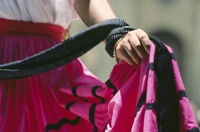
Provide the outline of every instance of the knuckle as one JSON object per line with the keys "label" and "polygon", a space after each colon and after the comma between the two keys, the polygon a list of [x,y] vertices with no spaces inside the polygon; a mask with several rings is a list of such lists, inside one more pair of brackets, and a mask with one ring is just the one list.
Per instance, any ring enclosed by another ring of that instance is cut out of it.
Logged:
{"label": "knuckle", "polygon": [[120,52],[121,51],[121,47],[119,46],[117,46],[115,50],[117,51],[115,52]]}
{"label": "knuckle", "polygon": [[133,31],[132,33],[132,31],[129,32],[125,35],[129,37],[132,36]]}
{"label": "knuckle", "polygon": [[146,48],[147,47],[150,47],[150,43],[145,43]]}
{"label": "knuckle", "polygon": [[123,45],[125,43],[126,43],[125,39],[123,39],[119,42]]}
{"label": "knuckle", "polygon": [[118,45],[123,48],[126,46],[126,41],[125,40],[121,40],[121,41]]}
{"label": "knuckle", "polygon": [[138,29],[137,34],[139,37],[143,38],[144,37],[148,37],[147,33],[142,30],[143,29]]}
{"label": "knuckle", "polygon": [[143,30],[139,28],[138,30],[137,28],[137,32],[145,32]]}
{"label": "knuckle", "polygon": [[151,44],[150,40],[146,39],[147,40],[143,42],[143,46],[148,47],[150,47],[150,42]]}
{"label": "knuckle", "polygon": [[140,47],[141,49],[141,44],[135,44],[135,48],[139,49]]}
{"label": "knuckle", "polygon": [[141,32],[143,33],[140,33],[140,37],[143,38],[148,38],[148,36],[145,32]]}
{"label": "knuckle", "polygon": [[147,42],[149,40],[147,34],[141,34],[139,37],[140,40],[143,40],[143,42]]}

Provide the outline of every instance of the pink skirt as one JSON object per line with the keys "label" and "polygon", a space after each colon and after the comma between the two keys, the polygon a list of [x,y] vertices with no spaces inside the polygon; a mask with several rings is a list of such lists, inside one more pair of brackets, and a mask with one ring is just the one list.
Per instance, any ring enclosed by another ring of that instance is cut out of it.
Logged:
{"label": "pink skirt", "polygon": [[[115,65],[110,76],[108,81],[104,83],[94,76],[81,61],[77,59],[70,63],[54,70],[27,78],[12,80],[0,80],[0,132],[83,132],[101,132],[105,130],[107,132],[157,132],[158,130],[156,116],[156,111],[153,109],[145,109],[145,105],[142,105],[136,115],[136,108],[138,101],[143,93],[147,90],[147,103],[152,103],[156,102],[155,97],[155,93],[156,83],[154,71],[148,69],[150,63],[154,62],[155,47],[151,45],[149,58],[143,59],[139,68],[135,65],[131,66],[123,62]],[[0,64],[6,63],[24,58],[40,52],[60,42],[56,38],[33,35],[18,35],[16,36],[0,36]],[[184,129],[180,131],[182,132],[198,128],[198,126],[188,100],[185,96],[179,101],[181,124]],[[185,90],[175,61],[173,61],[174,73],[177,90]]]}
{"label": "pink skirt", "polygon": [[[21,79],[11,80],[0,80],[0,132],[42,132],[46,131],[67,132],[82,132],[103,131],[103,130],[108,122],[108,104],[113,95],[117,90],[110,81],[107,81],[107,85],[95,77],[79,59],[77,59],[66,65],[51,71],[30,77]],[[59,42],[59,40],[48,37],[33,35],[20,35],[16,36],[0,36],[0,63],[2,64],[21,59],[32,55],[41,52],[41,51],[51,47]],[[117,79],[122,83],[127,79],[122,76],[128,74],[128,69],[123,69]],[[134,100],[126,103],[134,108],[135,108]],[[135,112],[131,112],[133,116]]]}
{"label": "pink skirt", "polygon": [[[154,72],[148,68],[154,62],[155,46],[151,43],[150,52],[150,57],[143,59],[140,66],[135,65],[131,66],[124,62],[115,65],[107,82],[105,83],[96,78],[78,58],[70,63],[57,69],[27,78],[12,80],[0,80],[0,132],[86,132],[101,132],[105,130],[107,132],[157,132],[158,130],[156,119],[156,111],[152,109],[145,109],[145,105],[142,105],[140,109],[136,111],[136,107],[142,94],[147,90],[147,103],[152,103],[156,102],[155,97],[156,80]],[[62,27],[56,25],[16,21],[10,20],[0,19],[0,64],[8,63],[14,61],[22,59],[40,52],[53,46],[60,42],[63,38],[65,31]],[[181,114],[180,112],[181,124],[185,127],[181,132],[190,130],[198,127],[187,98],[179,99]],[[177,90],[185,90],[175,61],[173,63],[174,73]]]}

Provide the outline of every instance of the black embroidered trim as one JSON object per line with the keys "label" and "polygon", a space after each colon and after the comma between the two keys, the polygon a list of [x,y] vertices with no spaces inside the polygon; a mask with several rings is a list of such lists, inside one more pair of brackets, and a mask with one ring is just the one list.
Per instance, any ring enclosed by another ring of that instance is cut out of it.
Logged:
{"label": "black embroidered trim", "polygon": [[88,100],[84,98],[77,95],[77,86],[73,86],[72,88],[72,92],[73,96],[77,97],[85,101],[86,102],[88,102]]}
{"label": "black embroidered trim", "polygon": [[73,96],[78,97],[79,97],[77,94],[76,89],[77,91],[77,86],[73,86],[72,89]]}
{"label": "black embroidered trim", "polygon": [[157,106],[157,104],[155,103],[146,103],[145,108],[147,110],[156,110]]}
{"label": "black embroidered trim", "polygon": [[71,105],[72,105],[78,101],[75,101],[67,104],[66,103],[65,109],[70,110]]}
{"label": "black embroidered trim", "polygon": [[176,60],[174,53],[170,53],[171,56],[171,60]]}
{"label": "black embroidered trim", "polygon": [[186,92],[184,91],[179,91],[177,95],[178,100],[182,99],[183,97],[187,97]]}
{"label": "black embroidered trim", "polygon": [[[70,120],[66,118],[63,118],[59,120],[57,124],[50,124],[46,125],[45,129],[46,131],[47,132],[50,130],[57,130],[61,128],[62,126],[63,125],[68,123],[69,124],[74,125],[78,124],[79,120],[80,122],[80,118],[78,115],[74,120]],[[78,101],[75,101],[67,104],[66,103],[65,109],[70,110],[71,105],[72,105]]]}
{"label": "black embroidered trim", "polygon": [[100,87],[102,86],[95,86],[91,89],[93,90],[91,91],[93,96],[101,100],[101,103],[105,103],[106,102],[105,99],[97,95],[96,94],[96,90]]}
{"label": "black embroidered trim", "polygon": [[[154,70],[154,63],[150,63],[149,66],[149,70]],[[171,60],[176,60],[175,57],[174,53],[170,53],[171,57]]]}
{"label": "black embroidered trim", "polygon": [[[136,116],[138,111],[139,111],[141,107],[146,101],[146,90],[141,96],[139,100],[137,105],[136,110],[135,116]],[[145,109],[156,109],[157,105],[156,103],[147,103],[146,102]],[[177,94],[178,101],[179,100],[183,98],[183,97],[187,97],[186,94],[186,92],[184,91],[179,91]]]}
{"label": "black embroidered trim", "polygon": [[115,95],[116,94],[118,90],[117,89],[110,80],[109,78],[105,83],[106,84],[108,88],[110,88],[114,90],[113,95]]}
{"label": "black embroidered trim", "polygon": [[89,113],[89,121],[93,124],[94,128],[93,132],[98,132],[98,129],[96,125],[95,124],[95,109],[97,104],[95,103],[94,102],[91,106]]}
{"label": "black embroidered trim", "polygon": [[145,102],[146,102],[146,90],[141,96],[139,100],[137,105],[136,110],[135,117],[137,114],[137,113]]}
{"label": "black embroidered trim", "polygon": [[61,128],[63,126],[61,125],[68,124],[74,125],[78,124],[79,120],[80,122],[80,117],[77,116],[74,120],[70,120],[66,118],[61,118],[63,119],[59,120],[57,124],[50,124],[46,125],[45,129],[46,131],[47,132],[50,130],[57,130]]}
{"label": "black embroidered trim", "polygon": [[154,63],[150,63],[148,68],[150,69],[148,70],[154,70]]}
{"label": "black embroidered trim", "polygon": [[189,132],[200,132],[199,128],[191,128],[193,129],[186,131]]}
{"label": "black embroidered trim", "polygon": [[179,105],[177,97],[176,88],[176,86],[174,80],[174,74],[172,62],[172,58],[173,58],[171,54],[166,47],[159,39],[155,37],[151,37],[151,39],[156,45],[156,49],[154,61],[154,64],[156,76],[156,100],[158,104],[156,109],[157,115],[157,120],[158,128],[159,132],[176,132],[180,131]]}

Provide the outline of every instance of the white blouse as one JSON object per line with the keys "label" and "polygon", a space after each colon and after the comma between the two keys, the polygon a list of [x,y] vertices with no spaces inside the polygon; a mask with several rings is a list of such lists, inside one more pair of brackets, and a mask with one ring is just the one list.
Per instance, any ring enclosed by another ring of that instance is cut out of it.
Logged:
{"label": "white blouse", "polygon": [[68,26],[71,20],[78,18],[78,15],[74,8],[74,1],[76,0],[0,0],[0,18],[10,19],[14,20],[27,21],[32,22],[47,23],[60,25],[64,27],[66,29]]}

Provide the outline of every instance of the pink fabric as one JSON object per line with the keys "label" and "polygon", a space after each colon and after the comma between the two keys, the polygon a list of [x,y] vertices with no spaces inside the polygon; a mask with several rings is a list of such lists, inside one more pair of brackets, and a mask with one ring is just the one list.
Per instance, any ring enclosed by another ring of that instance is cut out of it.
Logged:
{"label": "pink fabric", "polygon": [[[155,111],[151,110],[145,110],[145,105],[142,106],[135,117],[136,106],[142,93],[147,90],[147,97],[146,102],[149,103],[155,102],[155,75],[154,71],[148,69],[149,63],[153,62],[154,59],[155,47],[151,44],[150,59],[146,58],[143,60],[140,66],[130,66],[125,63],[120,63],[114,66],[110,78],[111,82],[115,85],[118,91],[113,97],[113,89],[107,87],[106,84],[98,80],[86,67],[82,62],[78,59],[64,66],[51,71],[23,79],[0,81],[0,132],[45,132],[45,128],[52,132],[91,132],[95,130],[101,132],[106,128],[106,132],[157,132],[156,115]],[[0,63],[2,64],[21,59],[37,53],[58,43],[60,41],[53,38],[30,35],[19,35],[17,36],[12,36],[0,37]],[[181,118],[185,131],[197,126],[196,122],[187,98],[180,99]],[[174,60],[173,64],[175,71],[175,77],[177,86],[177,90],[184,90],[178,70],[176,62]],[[71,123],[67,123],[70,119]],[[50,130],[53,126],[54,129]]]}
{"label": "pink fabric", "polygon": [[[94,75],[92,75],[79,59],[78,59],[65,66],[56,69],[49,72],[44,73],[31,77],[23,79],[0,81],[0,132],[44,132],[47,124],[54,124],[58,123],[60,119],[66,118],[72,120],[76,119],[77,115],[81,117],[81,119],[76,126],[65,124],[57,131],[62,132],[71,131],[75,132],[86,131],[93,131],[94,127],[89,120],[89,114],[90,106],[94,103],[99,103],[96,107],[95,122],[100,131],[104,128],[107,122],[107,103],[100,104],[100,100],[92,95],[91,91],[94,86],[99,86],[96,92],[97,96],[102,96],[104,99],[109,100],[112,94],[112,90],[108,89],[103,82],[99,81]],[[20,35],[14,36],[0,37],[0,64],[6,63],[24,58],[37,53],[54,45],[60,41],[52,38],[29,35]],[[69,110],[65,109],[65,105],[74,101],[78,101]],[[80,97],[75,97],[72,92],[72,87],[77,86],[77,95]],[[86,98],[88,102],[84,101]]]}
{"label": "pink fabric", "polygon": [[[180,112],[180,117],[182,121],[182,125],[184,130],[190,130],[195,127],[198,127],[198,125],[196,121],[195,117],[191,108],[191,106],[189,102],[188,98],[184,97],[180,100],[179,99],[180,108],[181,114]],[[177,62],[174,60],[172,60],[173,67],[174,71],[174,75],[175,81],[177,92],[180,91],[181,91],[185,90],[184,85],[182,81],[182,79],[179,71]],[[169,52],[173,53],[172,49],[169,46],[168,48]]]}
{"label": "pink fabric", "polygon": [[[153,130],[157,131],[157,129],[154,123],[156,123],[155,113],[152,114],[151,111],[145,111],[145,107],[143,105],[135,119],[135,116],[136,106],[140,96],[147,90],[147,101],[151,102],[155,102],[155,76],[153,71],[148,71],[149,62],[150,63],[154,62],[155,46],[151,45],[149,58],[147,58],[143,59],[141,65],[138,67],[134,65],[135,66],[130,66],[126,63],[122,63],[115,66],[111,74],[110,79],[113,83],[119,90],[115,96],[114,96],[110,102],[109,107],[109,118],[111,121],[109,124],[107,132],[108,131],[113,131],[111,132],[120,131],[118,132],[127,131],[138,132],[142,131],[147,132]],[[127,75],[122,73],[120,73],[124,70]],[[154,127],[154,129],[148,128],[150,127]]]}
{"label": "pink fabric", "polygon": [[[155,91],[156,89],[155,74],[154,70],[149,70],[148,68],[149,64],[154,63],[155,47],[152,43],[150,49],[150,54],[149,58],[143,59],[141,65],[138,67],[135,66],[131,67],[124,63],[119,64],[115,66],[111,74],[110,79],[113,83],[119,90],[115,96],[111,100],[108,106],[109,116],[109,122],[107,126],[106,132],[130,132],[128,131],[135,132],[158,132],[157,119],[155,110],[145,109],[145,104],[150,103],[156,103],[156,95]],[[179,100],[180,113],[180,117],[181,121],[180,123],[183,128],[181,128],[180,132],[185,132],[190,130],[193,128],[198,128],[198,125],[190,105],[189,100],[185,97]],[[176,60],[172,60],[173,67],[175,79],[176,88],[177,92],[185,90],[180,74]],[[147,92],[146,97],[146,103],[142,105],[140,109],[137,113],[136,118],[135,116],[136,106],[140,97],[145,91]],[[168,47],[169,52],[173,53],[171,48]]]}

